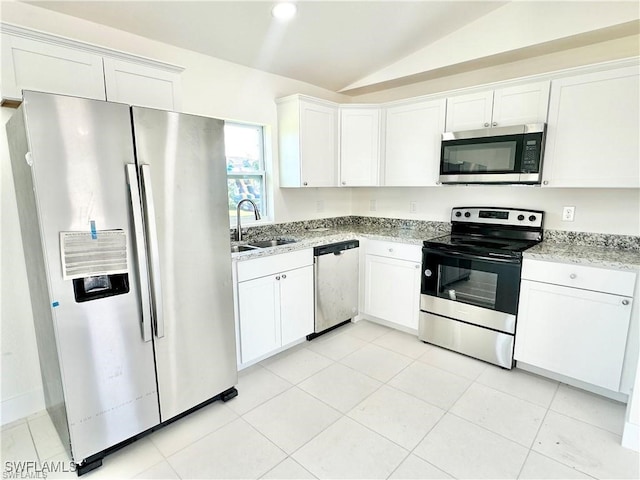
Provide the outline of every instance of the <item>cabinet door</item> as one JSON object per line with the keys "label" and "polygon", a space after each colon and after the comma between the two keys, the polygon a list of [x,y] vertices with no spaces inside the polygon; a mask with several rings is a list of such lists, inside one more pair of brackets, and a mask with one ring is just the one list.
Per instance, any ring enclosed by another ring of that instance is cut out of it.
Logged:
{"label": "cabinet door", "polygon": [[281,346],[279,288],[280,282],[276,280],[274,275],[238,283],[238,310],[240,326],[240,343],[242,363],[247,363],[276,349]]}
{"label": "cabinet door", "polygon": [[552,81],[549,111],[548,131],[543,169],[543,185],[559,187],[640,188],[640,163],[638,159],[640,148],[640,96],[639,67],[630,67]]}
{"label": "cabinet door", "polygon": [[503,126],[536,123],[546,123],[547,117],[549,99],[550,81],[517,86],[495,90],[492,120],[492,126]]}
{"label": "cabinet door", "polygon": [[457,96],[447,98],[446,131],[459,131],[485,128],[491,126],[493,102],[493,90],[483,92]]}
{"label": "cabinet door", "polygon": [[441,137],[444,130],[446,103],[444,99],[390,107],[386,108],[386,116],[384,176],[383,185],[388,186],[430,186],[438,184]]}
{"label": "cabinet door", "polygon": [[300,154],[302,186],[319,187],[338,186],[337,178],[338,148],[338,111],[337,107],[301,100],[300,105]]}
{"label": "cabinet door", "polygon": [[139,64],[108,58],[104,58],[104,71],[107,100],[141,106],[176,111],[180,110],[180,75],[176,73],[162,70]]}
{"label": "cabinet door", "polygon": [[341,107],[340,112],[340,184],[344,186],[374,186],[378,184],[378,169],[380,149],[380,109],[376,107]]}
{"label": "cabinet door", "polygon": [[22,90],[34,90],[101,100],[105,100],[105,96],[102,57],[83,51],[5,34],[2,34],[2,100],[22,100]]}
{"label": "cabinet door", "polygon": [[420,263],[367,254],[365,260],[365,286],[364,305],[365,313],[415,330],[418,329],[420,283]]}
{"label": "cabinet door", "polygon": [[282,335],[281,341],[283,347],[304,337],[314,331],[314,289],[313,266],[309,266],[284,272],[280,275],[280,300],[281,304],[280,313]]}
{"label": "cabinet door", "polygon": [[523,280],[521,286],[519,309],[515,342],[515,359],[547,370],[614,391],[619,389],[632,304],[630,298],[590,291]]}

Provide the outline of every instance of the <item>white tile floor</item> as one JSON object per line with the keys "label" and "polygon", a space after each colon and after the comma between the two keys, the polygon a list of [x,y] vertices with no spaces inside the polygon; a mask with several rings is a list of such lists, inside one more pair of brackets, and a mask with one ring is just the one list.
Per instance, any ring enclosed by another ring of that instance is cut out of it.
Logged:
{"label": "white tile floor", "polygon": [[[239,396],[225,404],[217,402],[105,458],[103,466],[83,478],[404,478],[408,479],[455,478],[639,478],[639,454],[620,447],[625,405],[517,370],[507,371],[418,341],[415,337],[363,321],[297,347],[240,373]],[[39,414],[2,428],[3,473],[7,473],[7,462],[35,460],[42,463],[68,460],[47,415]],[[56,473],[47,478],[74,478],[73,473]]]}

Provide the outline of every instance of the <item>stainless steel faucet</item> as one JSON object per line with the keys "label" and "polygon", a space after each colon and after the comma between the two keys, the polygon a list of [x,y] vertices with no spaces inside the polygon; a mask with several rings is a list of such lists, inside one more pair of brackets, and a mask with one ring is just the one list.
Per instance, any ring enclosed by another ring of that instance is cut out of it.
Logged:
{"label": "stainless steel faucet", "polygon": [[242,235],[240,217],[240,213],[241,205],[245,202],[249,202],[253,207],[255,215],[255,220],[260,220],[260,215],[259,210],[257,206],[254,201],[248,198],[245,198],[238,202],[237,207],[237,226],[236,241],[242,241]]}

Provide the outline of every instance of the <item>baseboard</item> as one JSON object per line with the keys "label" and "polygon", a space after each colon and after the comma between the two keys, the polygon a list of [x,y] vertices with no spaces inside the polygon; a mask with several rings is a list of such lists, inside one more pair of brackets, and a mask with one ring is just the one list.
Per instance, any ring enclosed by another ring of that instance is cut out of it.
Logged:
{"label": "baseboard", "polygon": [[625,422],[622,439],[621,443],[623,447],[636,451],[640,451],[640,425],[634,424],[629,422]]}
{"label": "baseboard", "polygon": [[42,389],[38,389],[27,393],[3,400],[0,404],[0,424],[5,425],[29,416],[45,409],[44,395]]}
{"label": "baseboard", "polygon": [[515,367],[520,369],[570,385],[608,398],[622,403],[627,404],[629,400],[629,395],[621,392],[616,392],[569,377],[534,366],[517,360]]}

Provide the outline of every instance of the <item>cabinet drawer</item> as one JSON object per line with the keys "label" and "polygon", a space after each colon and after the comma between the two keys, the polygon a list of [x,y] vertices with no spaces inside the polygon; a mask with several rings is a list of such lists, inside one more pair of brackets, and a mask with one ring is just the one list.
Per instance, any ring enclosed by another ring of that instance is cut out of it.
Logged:
{"label": "cabinet drawer", "polygon": [[392,242],[373,240],[366,240],[366,253],[368,254],[416,262],[421,262],[422,254],[421,245],[416,245]]}
{"label": "cabinet drawer", "polygon": [[293,269],[299,268],[313,264],[313,249],[305,249],[297,251],[280,254],[276,254],[260,258],[237,262],[237,267],[238,281],[240,282],[273,274]]}
{"label": "cabinet drawer", "polygon": [[524,259],[523,263],[522,274],[523,279],[607,293],[632,297],[635,285],[636,273],[632,271],[626,271],[590,266]]}

